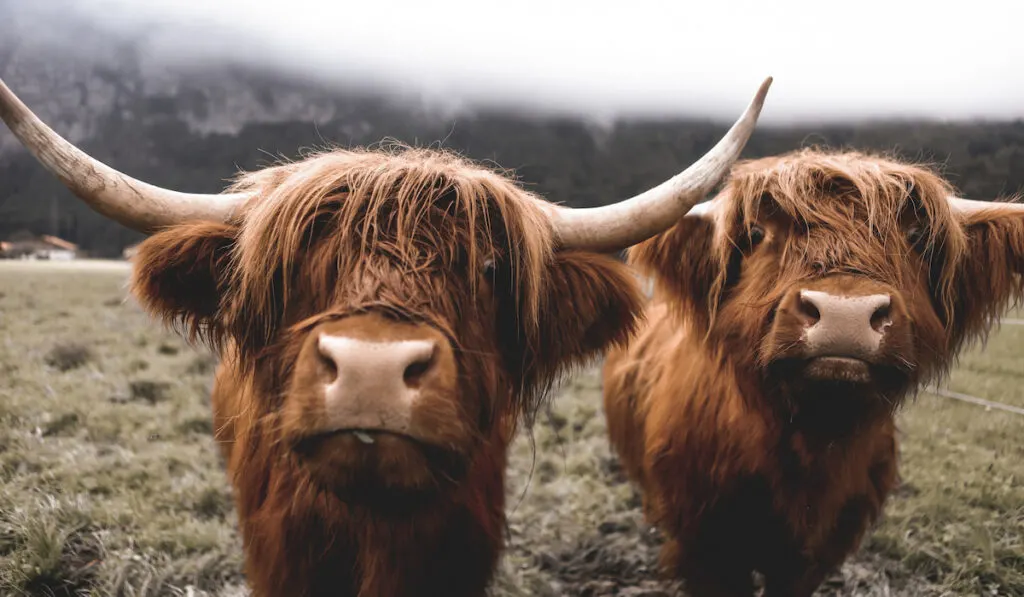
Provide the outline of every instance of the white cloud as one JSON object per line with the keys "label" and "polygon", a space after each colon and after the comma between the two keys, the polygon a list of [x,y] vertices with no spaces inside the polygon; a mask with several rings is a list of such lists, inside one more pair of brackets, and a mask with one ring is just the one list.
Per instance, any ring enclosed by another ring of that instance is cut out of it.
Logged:
{"label": "white cloud", "polygon": [[298,0],[76,0],[89,17],[114,31],[135,31],[161,23],[153,38],[154,51],[184,60],[232,58],[342,84],[369,79],[461,103],[501,103],[606,116],[618,113],[703,114],[731,120],[740,113],[765,75],[776,77],[762,117],[763,123],[855,117],[1024,118],[1024,36],[1020,33],[1024,4],[997,0],[952,4],[931,1],[863,0],[839,3],[820,0],[665,1],[541,0],[384,0],[336,1]]}

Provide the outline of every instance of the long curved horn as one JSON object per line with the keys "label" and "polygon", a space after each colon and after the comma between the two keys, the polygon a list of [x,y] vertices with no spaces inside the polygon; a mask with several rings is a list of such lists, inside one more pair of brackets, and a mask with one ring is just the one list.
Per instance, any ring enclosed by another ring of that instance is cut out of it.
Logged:
{"label": "long curved horn", "polygon": [[643,241],[671,227],[722,180],[741,153],[754,130],[773,78],[767,77],[744,113],[718,143],[698,161],[672,178],[645,192],[628,199],[601,207],[572,209],[554,206],[548,212],[561,245],[566,248],[577,248],[603,252],[614,252]]}
{"label": "long curved horn", "polygon": [[191,220],[205,220],[224,221],[231,215],[233,209],[249,196],[244,194],[188,194],[162,188],[138,180],[116,170],[84,153],[45,124],[0,80],[0,117],[28,150],[71,191],[96,211],[128,227],[141,232],[150,233],[161,227]]}
{"label": "long curved horn", "polygon": [[1024,203],[1017,203],[986,201],[972,200],[951,196],[947,198],[950,207],[954,212],[963,216],[968,216],[985,211],[990,211],[1003,214],[1024,214]]}

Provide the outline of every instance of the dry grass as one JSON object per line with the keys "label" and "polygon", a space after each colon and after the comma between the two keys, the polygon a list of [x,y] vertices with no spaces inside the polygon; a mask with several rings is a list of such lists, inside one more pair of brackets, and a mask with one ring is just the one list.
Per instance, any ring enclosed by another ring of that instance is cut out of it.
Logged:
{"label": "dry grass", "polygon": [[[124,301],[124,267],[0,264],[0,595],[242,595],[241,555],[230,492],[210,435],[208,393],[215,361],[149,321],[133,303]],[[923,394],[902,416],[904,486],[887,507],[887,516],[859,555],[821,590],[820,595],[1024,595],[1024,417]],[[673,595],[671,587],[658,581],[653,566],[659,538],[642,521],[637,497],[622,477],[607,447],[596,369],[573,378],[532,434],[518,438],[509,475],[510,546],[493,589],[495,597],[566,595]],[[1024,407],[1023,326],[1005,326],[983,351],[970,352],[951,379],[950,389]]]}

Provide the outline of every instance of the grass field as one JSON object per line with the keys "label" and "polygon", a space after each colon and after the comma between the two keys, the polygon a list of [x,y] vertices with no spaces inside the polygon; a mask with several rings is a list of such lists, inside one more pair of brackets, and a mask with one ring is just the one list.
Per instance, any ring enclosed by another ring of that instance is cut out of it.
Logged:
{"label": "grass field", "polygon": [[[215,359],[149,321],[125,294],[126,267],[116,264],[0,263],[0,595],[245,595],[240,546],[229,487],[212,442],[208,396]],[[1024,417],[923,393],[901,416],[903,486],[888,504],[886,516],[856,557],[821,589],[820,595],[1024,595]],[[570,379],[534,431],[517,439],[509,475],[510,546],[492,591],[496,597],[566,595],[651,597],[676,594],[653,570],[659,538],[642,522],[638,498],[620,473],[607,447],[596,368]],[[987,347],[967,353],[947,385],[952,390],[1024,408],[1024,325],[1007,325],[992,335]]]}

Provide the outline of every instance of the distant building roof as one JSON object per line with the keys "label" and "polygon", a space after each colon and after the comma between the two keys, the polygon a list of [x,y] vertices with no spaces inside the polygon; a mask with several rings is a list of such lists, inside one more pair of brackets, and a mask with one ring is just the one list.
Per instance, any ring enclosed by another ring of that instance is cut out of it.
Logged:
{"label": "distant building roof", "polygon": [[41,240],[56,247],[71,251],[78,251],[78,245],[57,237],[50,235],[41,235]]}
{"label": "distant building roof", "polygon": [[36,236],[26,231],[20,231],[9,236],[7,241],[0,243],[0,251],[35,251],[58,250],[77,252],[79,248],[76,244],[52,235],[44,235]]}

